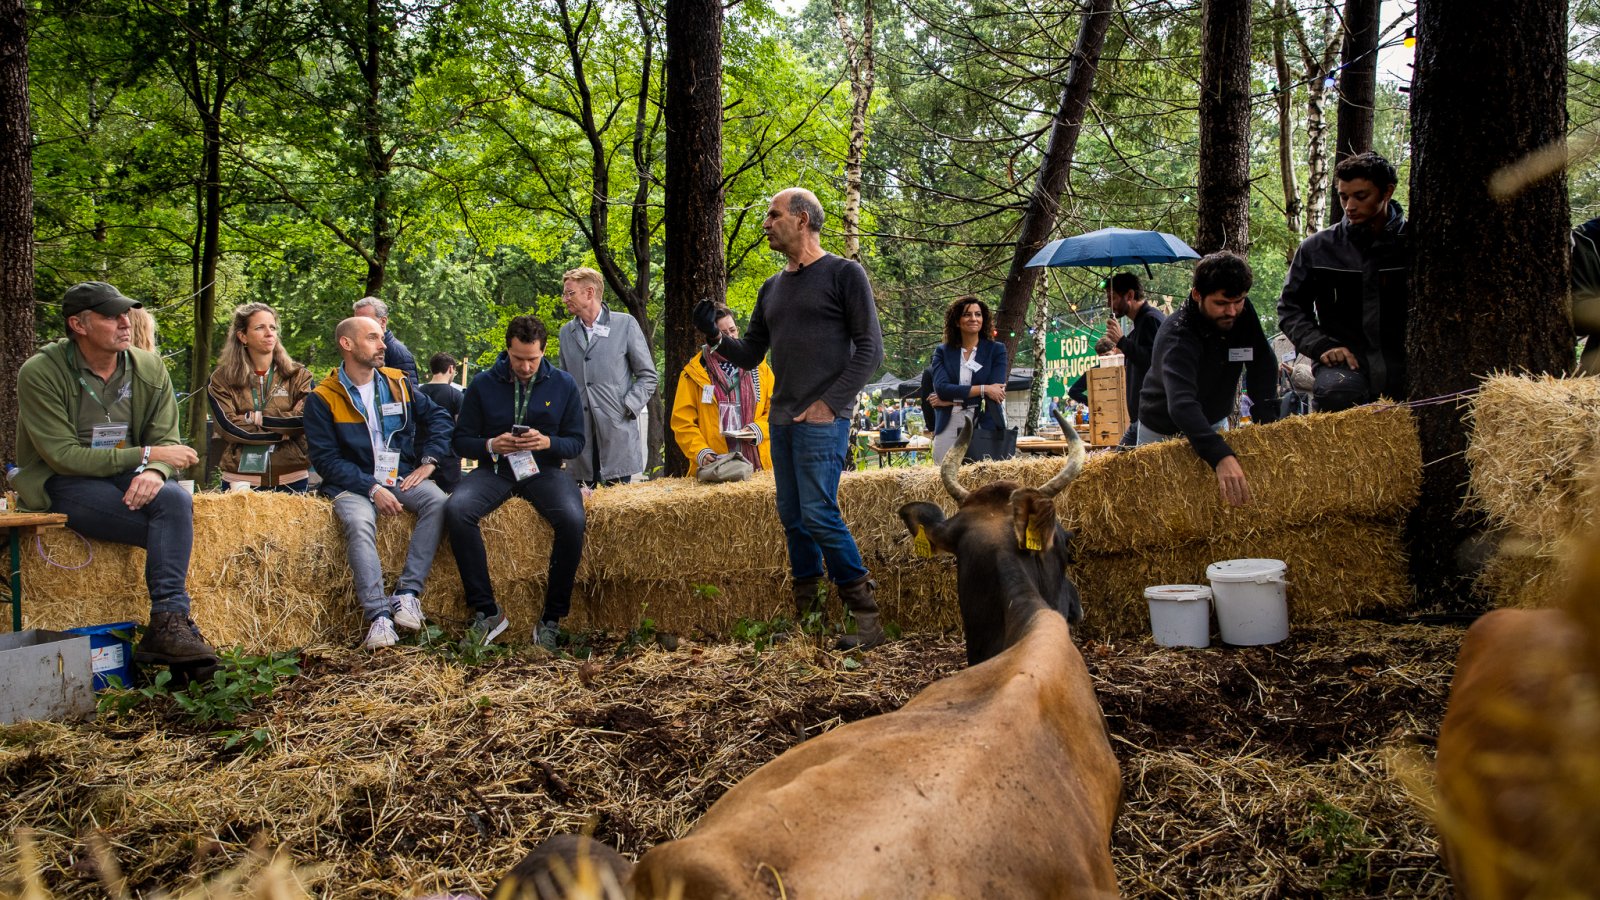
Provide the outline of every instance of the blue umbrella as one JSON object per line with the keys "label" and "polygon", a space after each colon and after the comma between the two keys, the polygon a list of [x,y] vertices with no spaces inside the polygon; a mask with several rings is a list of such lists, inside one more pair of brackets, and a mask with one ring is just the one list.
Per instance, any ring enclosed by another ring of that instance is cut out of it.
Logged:
{"label": "blue umbrella", "polygon": [[1142,231],[1120,228],[1106,228],[1078,236],[1054,240],[1047,244],[1026,264],[1030,267],[1111,267],[1134,264],[1145,264],[1201,258],[1199,254],[1176,236],[1159,231]]}

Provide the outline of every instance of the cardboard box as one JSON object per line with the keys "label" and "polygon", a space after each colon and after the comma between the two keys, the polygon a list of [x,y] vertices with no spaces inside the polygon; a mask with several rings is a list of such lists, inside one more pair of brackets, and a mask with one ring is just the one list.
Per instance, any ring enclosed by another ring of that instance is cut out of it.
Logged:
{"label": "cardboard box", "polygon": [[1090,369],[1087,374],[1090,427],[1089,444],[1094,447],[1116,446],[1130,423],[1126,407],[1125,389],[1127,368],[1120,365]]}
{"label": "cardboard box", "polygon": [[20,632],[0,634],[0,724],[34,720],[76,720],[93,718],[96,709],[89,637],[39,629],[30,629]]}

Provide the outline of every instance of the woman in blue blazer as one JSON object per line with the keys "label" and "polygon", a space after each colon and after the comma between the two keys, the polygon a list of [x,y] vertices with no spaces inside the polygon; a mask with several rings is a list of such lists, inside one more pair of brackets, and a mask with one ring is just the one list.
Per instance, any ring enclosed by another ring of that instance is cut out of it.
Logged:
{"label": "woman in blue blazer", "polygon": [[932,365],[935,397],[933,401],[935,412],[933,451],[936,460],[940,462],[953,444],[963,422],[976,417],[979,429],[1002,429],[1006,426],[1002,405],[1008,373],[1008,357],[1005,345],[990,338],[992,323],[990,308],[975,296],[967,295],[954,300],[945,312],[944,341],[935,348]]}

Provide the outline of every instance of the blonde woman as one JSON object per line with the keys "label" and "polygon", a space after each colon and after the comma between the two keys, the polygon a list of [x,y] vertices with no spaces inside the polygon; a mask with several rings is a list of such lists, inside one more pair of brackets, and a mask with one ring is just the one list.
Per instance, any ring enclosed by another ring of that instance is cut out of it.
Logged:
{"label": "blonde woman", "polygon": [[313,386],[310,371],[290,358],[278,339],[278,318],[271,307],[263,303],[248,303],[235,308],[232,325],[207,389],[216,434],[226,443],[220,465],[226,485],[246,484],[255,489],[304,492],[310,472],[302,419],[305,401]]}
{"label": "blonde woman", "polygon": [[129,316],[131,328],[131,346],[140,349],[153,353],[157,352],[156,329],[156,324],[153,316],[149,311],[142,308],[136,308],[129,311]]}

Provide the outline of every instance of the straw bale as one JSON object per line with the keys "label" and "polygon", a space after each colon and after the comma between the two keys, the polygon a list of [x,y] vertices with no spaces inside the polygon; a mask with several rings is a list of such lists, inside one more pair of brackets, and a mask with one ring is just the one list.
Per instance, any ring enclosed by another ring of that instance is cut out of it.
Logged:
{"label": "straw bale", "polygon": [[1144,588],[1165,584],[1206,584],[1205,569],[1210,563],[1237,558],[1268,558],[1285,562],[1290,620],[1293,625],[1327,622],[1403,608],[1412,600],[1400,525],[1360,519],[1332,519],[1314,525],[1199,541],[1180,547],[1130,553],[1081,555],[1069,569],[1082,595],[1086,616],[1079,630],[1085,637],[1106,639],[1148,634],[1150,625]]}
{"label": "straw bale", "polygon": [[1183,440],[1168,441],[1117,454],[1097,455],[1059,501],[1065,526],[1077,532],[1080,548],[1093,553],[1116,553],[1132,547],[1165,549],[1212,536],[1253,534],[1285,526],[1306,526],[1324,518],[1398,519],[1416,502],[1421,471],[1420,447],[1411,413],[1402,407],[1363,407],[1338,413],[1295,416],[1267,425],[1246,427],[1226,434],[1245,471],[1256,502],[1245,508],[1230,508],[1221,501],[1214,473]]}
{"label": "straw bale", "polygon": [[1477,592],[1498,607],[1521,608],[1546,608],[1558,605],[1566,595],[1570,584],[1570,564],[1567,559],[1533,551],[1530,545],[1511,540],[1505,543],[1483,568],[1475,582]]}
{"label": "straw bale", "polygon": [[1467,452],[1470,469],[1469,500],[1488,515],[1494,524],[1513,527],[1543,545],[1541,555],[1555,556],[1555,545],[1573,531],[1594,528],[1596,504],[1583,499],[1596,459],[1600,459],[1600,378],[1522,377],[1503,375],[1489,378],[1482,384],[1471,410],[1473,429]]}

